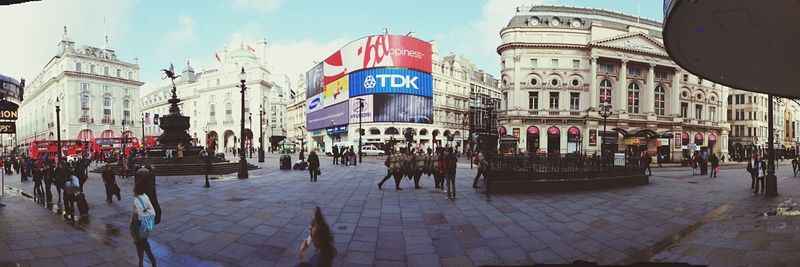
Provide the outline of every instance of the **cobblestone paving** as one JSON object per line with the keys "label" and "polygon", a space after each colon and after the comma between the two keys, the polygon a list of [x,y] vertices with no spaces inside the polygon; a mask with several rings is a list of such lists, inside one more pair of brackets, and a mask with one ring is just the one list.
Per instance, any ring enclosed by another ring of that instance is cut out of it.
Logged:
{"label": "cobblestone paving", "polygon": [[[330,158],[323,157],[322,175],[316,183],[308,182],[307,172],[277,170],[277,155],[269,155],[265,168],[251,172],[250,179],[238,180],[233,174],[212,181],[212,189],[202,188],[202,177],[168,177],[158,179],[158,193],[164,214],[163,220],[150,237],[161,266],[293,266],[298,260],[297,249],[305,237],[312,207],[320,206],[333,230],[338,251],[336,266],[474,266],[488,264],[562,263],[580,259],[608,264],[641,261],[686,261],[724,266],[800,264],[797,255],[800,232],[797,227],[800,216],[791,216],[792,212],[763,217],[754,212],[766,213],[785,201],[790,206],[797,202],[800,178],[789,178],[789,168],[780,168],[779,176],[780,198],[768,199],[749,193],[749,176],[737,166],[726,167],[717,179],[690,175],[689,169],[667,168],[656,170],[649,185],[609,190],[551,194],[493,195],[490,200],[470,187],[476,170],[470,170],[468,164],[461,164],[458,176],[458,201],[449,201],[432,187],[432,179],[424,179],[421,189],[414,190],[411,182],[403,180],[404,190],[378,189],[376,184],[386,171],[380,159],[368,158],[357,167],[330,166]],[[136,263],[135,251],[127,230],[131,202],[132,181],[119,179],[123,192],[122,202],[106,203],[99,175],[92,174],[85,188],[91,208],[90,218],[83,222],[66,222],[61,217],[12,190],[2,202],[9,205],[0,209],[0,262],[25,266],[83,266],[101,264],[124,266]],[[18,175],[6,177],[6,186],[31,193],[32,182],[20,183]],[[664,242],[677,236],[678,242]]]}

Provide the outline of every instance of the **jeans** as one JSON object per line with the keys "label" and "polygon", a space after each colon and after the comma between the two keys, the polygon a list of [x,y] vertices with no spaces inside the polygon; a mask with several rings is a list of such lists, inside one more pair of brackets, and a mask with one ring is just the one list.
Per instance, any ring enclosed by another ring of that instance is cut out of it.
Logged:
{"label": "jeans", "polygon": [[318,176],[316,172],[316,169],[309,168],[310,177],[310,181],[314,182],[318,180],[317,179]]}
{"label": "jeans", "polygon": [[47,203],[52,203],[52,198],[51,187],[53,182],[51,179],[47,178],[44,179],[45,188],[45,192]]}
{"label": "jeans", "polygon": [[755,181],[755,186],[754,193],[757,194],[761,191],[761,194],[764,194],[765,188],[765,177],[763,176],[759,176],[761,177],[757,177]]}
{"label": "jeans", "polygon": [[448,193],[448,197],[454,199],[456,196],[455,174],[456,173],[448,173],[446,176],[446,184]]}
{"label": "jeans", "polygon": [[400,189],[400,184],[402,177],[399,173],[394,172],[390,171],[387,170],[387,173],[385,177],[379,183],[379,187],[381,187],[390,177],[394,177],[395,181],[395,185],[396,189]]}
{"label": "jeans", "polygon": [[484,176],[482,168],[478,168],[478,170],[475,178],[473,183],[473,187],[477,187],[478,185],[479,178],[483,175],[485,180],[485,174]]}

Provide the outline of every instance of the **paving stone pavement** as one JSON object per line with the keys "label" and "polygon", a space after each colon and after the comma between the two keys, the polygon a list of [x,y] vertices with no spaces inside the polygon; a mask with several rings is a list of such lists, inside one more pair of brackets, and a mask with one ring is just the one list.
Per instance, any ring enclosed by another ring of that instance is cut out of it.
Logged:
{"label": "paving stone pavement", "polygon": [[[449,201],[432,187],[432,178],[423,179],[423,189],[415,189],[407,179],[401,184],[406,190],[378,189],[376,184],[386,171],[380,158],[368,157],[357,167],[330,166],[330,158],[323,156],[322,173],[317,183],[308,182],[307,172],[277,170],[277,155],[269,155],[263,169],[251,172],[249,180],[237,180],[234,173],[212,181],[212,189],[202,188],[203,177],[158,177],[158,193],[164,214],[150,238],[161,266],[292,266],[298,262],[298,247],[306,235],[312,207],[320,206],[333,230],[338,251],[335,266],[473,266],[489,264],[515,265],[538,263],[561,263],[580,259],[608,264],[650,260],[659,261],[688,261],[693,263],[747,265],[797,265],[798,237],[798,217],[791,213],[772,216],[754,216],[756,210],[765,213],[782,203],[787,207],[795,206],[800,179],[790,177],[788,168],[779,169],[781,197],[768,199],[748,193],[749,176],[737,166],[727,166],[717,179],[690,175],[689,169],[671,168],[656,170],[649,185],[608,190],[550,194],[493,195],[490,200],[470,187],[476,171],[461,163],[458,176],[458,201]],[[91,208],[90,217],[82,222],[66,222],[53,212],[15,192],[32,192],[32,182],[21,183],[16,175],[5,177],[9,195],[2,202],[9,205],[0,209],[0,262],[25,266],[86,266],[99,264],[126,266],[136,263],[135,251],[126,228],[130,214],[132,180],[118,179],[123,191],[123,201],[106,204],[100,176],[92,173],[85,189]],[[669,242],[677,233],[685,237]]]}

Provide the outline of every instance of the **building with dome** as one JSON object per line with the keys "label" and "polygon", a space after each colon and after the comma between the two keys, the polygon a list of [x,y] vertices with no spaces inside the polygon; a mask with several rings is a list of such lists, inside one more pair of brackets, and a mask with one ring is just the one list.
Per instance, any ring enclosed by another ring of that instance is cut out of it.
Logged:
{"label": "building with dome", "polygon": [[[284,116],[289,87],[288,83],[282,83],[284,77],[273,77],[266,62],[266,41],[262,40],[254,47],[247,44],[241,44],[233,49],[225,48],[215,54],[218,63],[215,69],[196,70],[188,61],[174,68],[182,76],[176,80],[177,96],[182,100],[179,104],[182,114],[190,117],[189,135],[200,145],[206,145],[209,139],[217,140],[217,151],[224,149],[238,148],[238,138],[243,136],[240,130],[241,109],[244,104],[245,116],[245,135],[247,145],[258,149],[260,133],[259,112],[264,106],[264,148],[268,147],[271,136],[285,136]],[[142,111],[145,117],[145,136],[157,136],[162,132],[158,125],[158,117],[168,114],[171,84],[165,85],[142,97]],[[241,102],[241,94],[239,74],[243,67],[247,75],[245,97],[244,103]]]}
{"label": "building with dome", "polygon": [[[730,127],[725,117],[729,88],[703,79],[685,71],[672,61],[664,48],[661,22],[605,10],[586,8],[555,6],[519,7],[506,27],[500,31],[501,43],[496,52],[501,56],[501,99],[498,125],[500,134],[507,135],[510,144],[503,148],[507,152],[511,150],[561,154],[574,153],[596,154],[618,152],[636,155],[646,152],[663,160],[679,161],[684,153],[706,149],[727,156]],[[602,105],[610,105],[611,114],[604,131],[604,119],[600,114]]]}
{"label": "building with dome", "polygon": [[19,108],[19,114],[23,114],[18,122],[18,146],[24,150],[29,148],[28,144],[34,140],[57,140],[55,106],[60,105],[61,140],[92,140],[99,137],[118,137],[124,134],[141,133],[139,101],[139,87],[144,84],[139,81],[139,72],[138,59],[134,58],[132,63],[123,61],[117,57],[115,50],[111,47],[107,35],[101,48],[85,45],[79,47],[69,38],[65,26],[63,36],[57,46],[58,50],[38,75],[27,84],[25,96]]}

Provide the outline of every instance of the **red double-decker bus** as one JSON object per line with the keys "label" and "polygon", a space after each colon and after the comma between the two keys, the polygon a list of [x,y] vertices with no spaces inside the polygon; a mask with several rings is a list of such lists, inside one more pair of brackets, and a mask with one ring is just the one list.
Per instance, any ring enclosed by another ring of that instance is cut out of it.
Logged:
{"label": "red double-decker bus", "polygon": [[161,136],[155,135],[148,135],[144,137],[143,144],[150,148],[155,147],[157,143],[157,139]]}
{"label": "red double-decker bus", "polygon": [[[58,140],[35,140],[30,142],[30,156],[34,158],[40,157],[46,154],[50,157],[55,157],[58,152]],[[83,152],[84,147],[84,142],[80,140],[61,140],[62,156],[68,156],[77,154]]]}
{"label": "red double-decker bus", "polygon": [[125,149],[125,153],[128,154],[132,148],[137,148],[140,146],[138,138],[132,136],[127,138],[119,137],[105,137],[95,138],[92,143],[95,153],[102,153],[108,151],[120,151],[123,147],[123,142]]}

